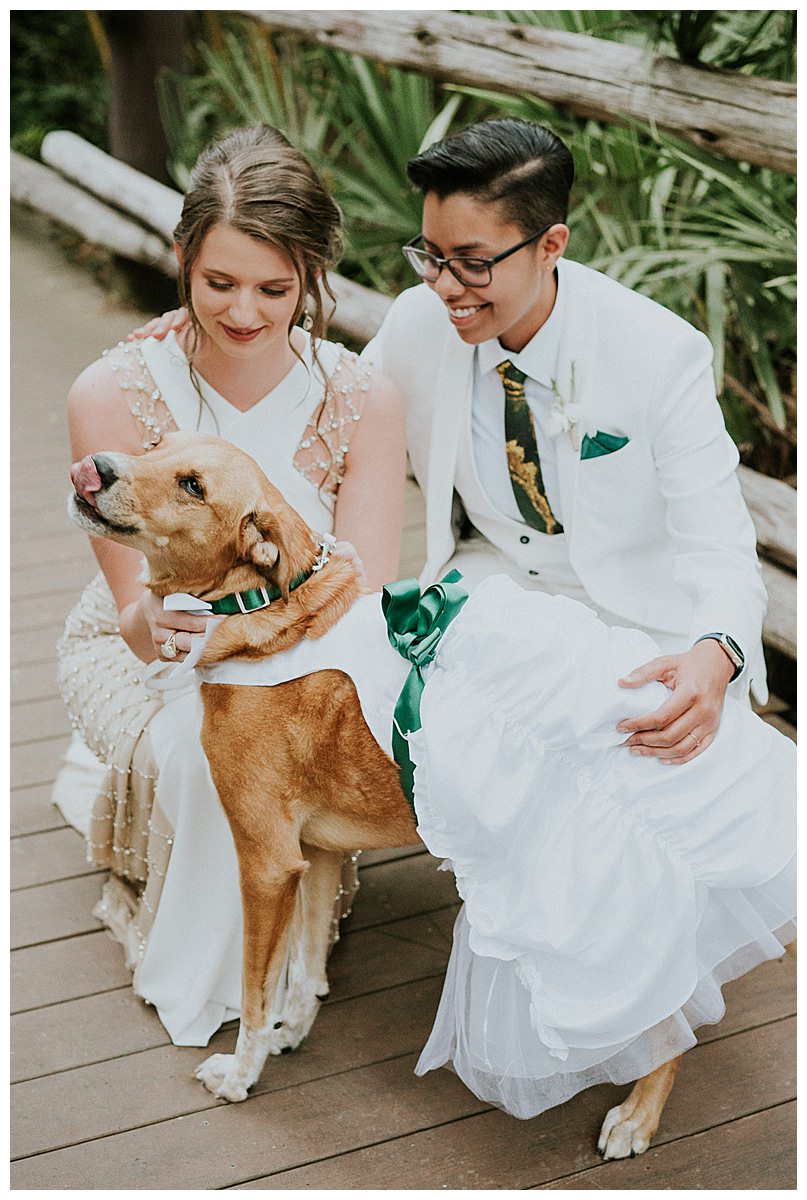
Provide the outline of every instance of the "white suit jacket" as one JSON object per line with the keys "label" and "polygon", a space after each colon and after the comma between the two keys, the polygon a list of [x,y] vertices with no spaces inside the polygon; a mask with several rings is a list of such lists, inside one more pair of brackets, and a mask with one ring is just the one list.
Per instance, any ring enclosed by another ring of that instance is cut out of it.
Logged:
{"label": "white suit jacket", "polygon": [[[706,337],[670,311],[582,264],[559,260],[559,285],[565,292],[565,317],[559,348],[557,390],[564,401],[580,407],[576,425],[556,437],[558,479],[569,560],[593,602],[633,623],[675,633],[693,641],[704,632],[725,631],[737,638],[746,655],[746,669],[737,684],[766,695],[761,630],[767,599],[756,554],[756,536],[736,479],[738,452],[728,435],[715,394],[711,346]],[[457,479],[459,440],[470,424],[474,347],[464,343],[450,324],[442,301],[424,284],[400,295],[362,357],[376,364],[399,388],[406,404],[408,445],[412,467],[426,498],[427,562],[421,579],[431,583],[455,551],[452,508]],[[490,510],[484,534],[526,576],[536,564],[534,547],[522,544],[523,525]],[[629,438],[619,451],[581,460],[581,440],[600,431]]]}

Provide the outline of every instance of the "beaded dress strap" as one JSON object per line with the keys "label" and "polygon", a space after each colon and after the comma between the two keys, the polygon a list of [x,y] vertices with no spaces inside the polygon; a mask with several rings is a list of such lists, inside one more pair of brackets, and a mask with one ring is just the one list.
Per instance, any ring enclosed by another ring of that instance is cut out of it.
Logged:
{"label": "beaded dress strap", "polygon": [[353,431],[360,419],[372,376],[372,369],[355,354],[339,344],[337,360],[328,381],[323,405],[320,399],[304,430],[294,456],[294,465],[306,479],[326,494],[334,497],[345,474],[345,461]]}
{"label": "beaded dress strap", "polygon": [[178,428],[148,368],[140,344],[119,342],[113,349],[103,351],[103,355],[111,366],[121,390],[125,392],[130,411],[141,428],[141,439],[144,450],[152,449],[159,444],[165,434]]}

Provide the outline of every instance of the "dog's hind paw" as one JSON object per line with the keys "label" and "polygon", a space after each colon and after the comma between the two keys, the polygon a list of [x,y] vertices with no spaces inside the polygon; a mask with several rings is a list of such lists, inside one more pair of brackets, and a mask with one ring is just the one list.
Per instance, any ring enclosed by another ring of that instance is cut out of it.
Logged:
{"label": "dog's hind paw", "polygon": [[243,1070],[239,1069],[236,1056],[224,1054],[213,1054],[195,1070],[195,1077],[202,1082],[209,1092],[221,1098],[233,1102],[245,1100],[249,1091]]}
{"label": "dog's hind paw", "polygon": [[635,1113],[631,1118],[623,1114],[623,1106],[616,1106],[607,1113],[603,1123],[598,1143],[598,1149],[604,1159],[617,1159],[637,1156],[647,1150],[654,1129],[648,1130],[646,1124]]}

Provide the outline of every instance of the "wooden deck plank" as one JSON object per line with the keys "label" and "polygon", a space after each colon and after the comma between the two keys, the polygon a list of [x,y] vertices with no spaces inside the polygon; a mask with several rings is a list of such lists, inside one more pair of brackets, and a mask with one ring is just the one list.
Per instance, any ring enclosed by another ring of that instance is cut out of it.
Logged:
{"label": "wooden deck plank", "polygon": [[[234,1026],[215,1035],[208,1049],[167,1045],[14,1085],[13,1154],[17,1157],[43,1152],[72,1143],[105,1137],[125,1129],[222,1106],[193,1076],[193,1071],[212,1051],[232,1052],[237,1032]],[[418,1050],[422,1044],[439,995],[440,981],[434,978],[324,1006],[309,1038],[294,1054],[271,1057],[253,1091],[253,1102],[268,1092],[290,1092],[316,1079],[326,1086],[333,1079]],[[71,1094],[87,1097],[79,1113],[70,1103]]]}
{"label": "wooden deck plank", "polygon": [[[14,1081],[73,1069],[146,1049],[170,1045],[170,1039],[151,1008],[128,989],[85,997],[21,1013],[12,1018],[12,1043],[15,1054]],[[335,1010],[346,1001],[410,983],[442,979],[448,948],[429,946],[428,917],[399,922],[398,937],[385,930],[360,931],[346,936],[333,952],[329,973],[331,997],[320,1014],[320,1022],[327,1008],[333,1015],[325,1022],[337,1022],[340,1028],[348,1018],[347,1010]]]}
{"label": "wooden deck plank", "polygon": [[[47,561],[23,566],[11,573],[10,592],[12,598],[24,598],[30,594],[40,592],[49,587],[54,575],[53,569]],[[83,555],[60,565],[58,572],[58,586],[62,591],[72,586],[78,592],[91,578],[87,560]]]}
{"label": "wooden deck plank", "polygon": [[[419,1080],[412,1073],[415,1055],[406,1055],[256,1096],[242,1105],[202,1108],[179,1117],[32,1157],[15,1165],[14,1187],[80,1186],[80,1180],[92,1177],[95,1187],[116,1187],[175,1186],[178,1176],[184,1188],[222,1188],[257,1179],[276,1187],[279,1172],[326,1163],[328,1184],[312,1183],[307,1186],[349,1187],[382,1188],[406,1178],[407,1187],[456,1187],[456,1167],[449,1178],[423,1170],[423,1151],[410,1152],[404,1161],[383,1162],[371,1178],[366,1153],[352,1175],[350,1157],[373,1146],[376,1160],[426,1130],[445,1168],[441,1144],[464,1132],[467,1117],[486,1110],[449,1070],[436,1071]],[[688,1057],[685,1076],[671,1095],[658,1144],[701,1132],[720,1123],[792,1100],[795,1086],[794,1024],[791,1020],[694,1049]],[[595,1134],[606,1109],[626,1093],[626,1089],[603,1084],[526,1123],[495,1113],[505,1126],[502,1138],[474,1135],[465,1145],[496,1188],[505,1186],[512,1145],[529,1136],[534,1148],[530,1177],[516,1186],[530,1188],[596,1164]],[[126,1083],[135,1105],[145,1084],[137,1071],[137,1061],[149,1058],[156,1067],[159,1051],[122,1060],[132,1068]],[[157,1110],[164,1087],[182,1088],[178,1069],[169,1064],[166,1073],[149,1084]],[[101,1076],[96,1085],[118,1106],[121,1082]],[[278,1074],[300,1060],[316,1036],[310,1043],[273,1065]],[[96,1094],[76,1078],[77,1091],[91,1101]],[[35,1089],[36,1082],[13,1089]],[[178,1059],[187,1051],[173,1050]]]}
{"label": "wooden deck plank", "polygon": [[12,706],[17,702],[48,698],[58,695],[55,657],[43,662],[12,668],[9,673],[10,683],[10,698]]}
{"label": "wooden deck plank", "polygon": [[11,1083],[18,1083],[117,1058],[167,1044],[167,1035],[154,1009],[135,996],[127,982],[126,987],[15,1015],[11,1021]]}
{"label": "wooden deck plank", "polygon": [[60,938],[70,937],[100,928],[100,923],[91,916],[91,910],[99,898],[104,872],[94,874],[25,889],[13,893],[11,899],[11,948],[16,949],[40,944]]}
{"label": "wooden deck plank", "polygon": [[11,745],[20,744],[42,738],[67,737],[70,732],[70,724],[64,704],[59,697],[50,697],[43,699],[22,701],[13,706],[10,715]]}
{"label": "wooden deck plank", "polygon": [[[61,566],[80,557],[89,565],[94,559],[86,535],[66,522],[53,530],[48,540],[41,538],[30,539],[24,535],[24,530],[15,531],[23,535],[15,537],[11,554],[11,564],[14,569],[38,565],[46,555],[54,577],[61,573]],[[17,603],[29,606],[38,599],[47,604],[48,597],[45,593],[42,597],[30,596]]]}
{"label": "wooden deck plank", "polygon": [[456,905],[457,895],[452,872],[438,870],[439,861],[430,855],[424,854],[416,857],[392,861],[380,867],[370,867],[361,872],[361,885],[350,919],[352,929],[383,925],[388,921]]}
{"label": "wooden deck plank", "polygon": [[[253,1098],[248,1104],[232,1106],[220,1104],[179,1118],[25,1160],[14,1165],[14,1188],[83,1187],[90,1178],[95,1188],[179,1187],[206,1190],[225,1187],[270,1170],[278,1170],[346,1149],[429,1127],[436,1120],[458,1119],[482,1107],[453,1074],[440,1072],[427,1082],[413,1076],[414,1055],[409,1055]],[[151,1095],[158,1103],[161,1081],[151,1082]],[[123,1086],[133,1100],[134,1083],[130,1081]],[[116,1104],[115,1090],[110,1088],[109,1102]]]}
{"label": "wooden deck plank", "polygon": [[[601,1084],[528,1121],[519,1121],[493,1109],[460,1121],[332,1157],[324,1158],[290,1171],[259,1177],[238,1189],[385,1189],[391,1180],[406,1180],[407,1189],[519,1189],[559,1186],[555,1181],[581,1170],[596,1176],[601,1160],[596,1152],[596,1139],[606,1110],[624,1097],[628,1089]],[[769,1071],[754,1050],[755,1036],[749,1034],[690,1051],[666,1109],[653,1147],[670,1143],[686,1147],[690,1137],[721,1122],[721,1109],[711,1101],[716,1089],[724,1089],[732,1111],[750,1113],[770,1102],[776,1104],[792,1098],[774,1081],[775,1063]],[[785,1057],[796,1033],[792,1028],[783,1036],[766,1037],[764,1046]],[[731,1070],[736,1061],[751,1057],[757,1066],[756,1076]],[[642,1187],[666,1186],[646,1177]],[[648,1159],[645,1155],[633,1161],[640,1165]],[[723,1180],[737,1177],[736,1169]]]}
{"label": "wooden deck plank", "polygon": [[15,950],[10,957],[10,988],[12,1000],[12,1014],[49,1005],[55,1005],[131,984],[131,975],[124,965],[122,947],[94,922],[93,931],[84,935]]}
{"label": "wooden deck plank", "polygon": [[39,784],[12,789],[10,798],[11,814],[11,837],[20,836],[66,826],[61,814],[51,802],[52,782]]}
{"label": "wooden deck plank", "polygon": [[83,875],[98,873],[98,868],[87,862],[84,839],[70,826],[60,829],[33,834],[12,840],[10,862],[12,890],[69,879]]}
{"label": "wooden deck plank", "polygon": [[636,1189],[723,1190],[727,1179],[734,1178],[738,1161],[744,1164],[742,1190],[795,1190],[796,1104],[791,1101],[704,1132],[648,1151],[639,1158],[608,1164],[543,1186],[555,1190],[632,1190]]}
{"label": "wooden deck plank", "polygon": [[[78,593],[71,587],[62,591],[50,589],[38,596],[19,598],[11,603],[10,621],[12,634],[17,634],[29,629],[39,630],[58,621],[62,622],[72,607]],[[88,564],[87,578],[90,578],[91,570]]]}
{"label": "wooden deck plank", "polygon": [[42,738],[34,742],[26,742],[12,747],[10,753],[11,784],[16,787],[27,787],[38,784],[43,784],[53,780],[60,765],[69,739],[63,736]]}

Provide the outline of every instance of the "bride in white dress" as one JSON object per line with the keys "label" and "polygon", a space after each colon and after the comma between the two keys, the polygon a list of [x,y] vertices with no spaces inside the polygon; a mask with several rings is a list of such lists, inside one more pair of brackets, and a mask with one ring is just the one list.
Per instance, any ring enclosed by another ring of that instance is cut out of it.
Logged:
{"label": "bride in white dress", "polygon": [[[402,406],[393,387],[342,347],[326,341],[319,283],[338,250],[341,214],[307,161],[274,130],[266,126],[237,132],[205,151],[194,170],[176,236],[181,296],[192,322],[179,336],[117,346],[79,376],[69,396],[69,422],[74,459],[105,450],[146,453],[172,428],[195,429],[223,436],[253,456],[313,529],[353,543],[371,586],[379,586],[396,575],[406,454]],[[113,871],[97,913],[124,944],[136,992],[154,1005],[175,1044],[205,1045],[222,1021],[239,1014],[241,981],[241,922],[237,867],[230,832],[213,787],[199,739],[201,717],[197,690],[161,694],[144,686],[145,663],[183,660],[205,620],[182,613],[165,613],[141,582],[142,555],[108,541],[92,539],[101,570],[69,616],[60,646],[60,686],[77,738],[53,795],[70,822],[86,831],[90,860]],[[355,865],[349,861],[335,905],[334,933],[355,888]]]}

